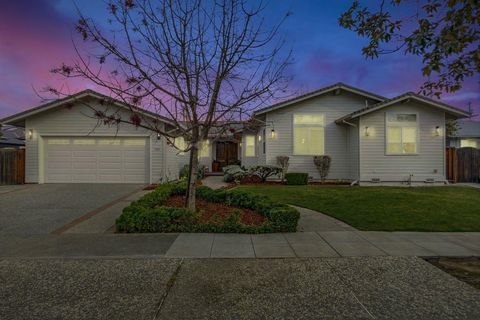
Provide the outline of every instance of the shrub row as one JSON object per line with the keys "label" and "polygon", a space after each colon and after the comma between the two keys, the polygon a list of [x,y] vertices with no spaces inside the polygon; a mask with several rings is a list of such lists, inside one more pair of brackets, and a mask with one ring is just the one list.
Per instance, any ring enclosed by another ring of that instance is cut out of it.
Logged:
{"label": "shrub row", "polygon": [[162,185],[124,209],[122,214],[116,221],[116,227],[118,232],[226,232],[249,233],[295,232],[299,218],[299,212],[292,207],[272,201],[267,197],[239,191],[228,191],[224,189],[214,190],[205,186],[199,187],[197,191],[197,197],[211,202],[224,203],[234,207],[250,209],[265,217],[265,222],[260,226],[248,226],[241,223],[239,211],[232,214],[224,221],[212,221],[200,224],[197,213],[185,208],[164,207],[163,203],[172,195],[185,194],[186,188],[185,183],[170,183]]}
{"label": "shrub row", "polygon": [[304,185],[308,184],[308,173],[298,173],[292,172],[290,173],[286,173],[285,176],[286,184],[289,185]]}

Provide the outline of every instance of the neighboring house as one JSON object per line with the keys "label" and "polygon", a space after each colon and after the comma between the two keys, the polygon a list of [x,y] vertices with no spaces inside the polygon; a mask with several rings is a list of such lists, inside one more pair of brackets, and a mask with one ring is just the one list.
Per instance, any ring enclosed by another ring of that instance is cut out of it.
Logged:
{"label": "neighboring house", "polygon": [[25,143],[24,132],[23,128],[20,128],[12,126],[3,126],[1,127],[0,128],[1,132],[0,139],[0,148],[7,148],[11,149],[12,148],[16,149],[24,147]]}
{"label": "neighboring house", "polygon": [[448,145],[451,147],[461,148],[462,147],[467,147],[480,148],[480,121],[468,120],[463,119],[458,121],[458,125],[459,129],[452,137],[448,137]]}
{"label": "neighboring house", "polygon": [[[467,112],[413,93],[407,93],[391,99],[339,83],[256,111],[252,120],[241,126],[232,126],[218,134],[212,133],[208,141],[204,142],[200,151],[200,163],[212,171],[219,171],[222,166],[240,162],[243,166],[260,165],[276,165],[276,156],[290,156],[289,172],[306,172],[315,179],[320,178],[313,162],[313,156],[325,154],[332,157],[331,169],[326,179],[337,179],[365,182],[400,182],[409,180],[423,182],[445,182],[445,120],[466,117]],[[11,116],[0,121],[4,123],[24,127],[27,133],[26,148],[26,180],[33,183],[56,182],[128,182],[149,183],[178,178],[179,169],[188,162],[188,154],[183,154],[167,144],[164,139],[142,129],[126,124],[113,127],[99,125],[92,115],[93,111],[80,104],[81,99],[92,99],[98,102],[98,108],[116,108],[123,117],[129,117],[130,107],[117,101],[109,107],[99,102],[109,97],[87,90],[66,98]],[[144,117],[159,118],[156,114],[139,109]],[[181,147],[186,142],[179,137],[174,143]],[[164,126],[169,126],[169,120],[161,118]]]}

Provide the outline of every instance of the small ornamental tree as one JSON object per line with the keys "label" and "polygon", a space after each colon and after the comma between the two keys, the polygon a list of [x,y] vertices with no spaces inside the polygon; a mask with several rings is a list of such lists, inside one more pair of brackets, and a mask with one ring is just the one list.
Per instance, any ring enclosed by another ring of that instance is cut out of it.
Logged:
{"label": "small ornamental tree", "polygon": [[261,181],[264,182],[270,177],[276,175],[281,174],[282,170],[280,167],[268,165],[261,165],[257,166],[254,166],[249,169],[250,173],[256,175],[261,178]]}
{"label": "small ornamental tree", "polygon": [[277,156],[277,165],[281,168],[282,172],[281,173],[281,181],[284,182],[285,178],[285,174],[287,173],[289,165],[289,157],[287,156]]}
{"label": "small ornamental tree", "polygon": [[[182,152],[190,152],[186,206],[195,211],[195,195],[200,144],[213,132],[221,134],[235,124],[241,123],[262,103],[280,98],[285,92],[289,79],[285,74],[285,69],[291,60],[290,50],[281,50],[286,41],[278,30],[288,13],[274,23],[265,23],[266,5],[262,2],[243,0],[220,0],[216,1],[192,0],[107,0],[107,27],[80,12],[76,30],[86,43],[81,49],[76,44],[77,59],[71,65],[63,63],[51,71],[68,78],[84,78],[114,98],[131,106],[132,117],[121,117],[115,110],[96,112],[94,116],[101,123],[108,125],[118,125],[126,123],[149,130],[156,135],[164,137],[170,145]],[[139,112],[143,107],[163,116],[153,120]],[[180,150],[174,141],[178,137],[183,137],[187,145]],[[58,96],[69,94],[56,87],[47,89]],[[166,117],[169,124],[168,128],[161,125]]]}
{"label": "small ornamental tree", "polygon": [[323,155],[321,156],[314,156],[314,163],[318,170],[320,175],[321,180],[324,181],[329,172],[331,161],[331,157],[327,155]]}

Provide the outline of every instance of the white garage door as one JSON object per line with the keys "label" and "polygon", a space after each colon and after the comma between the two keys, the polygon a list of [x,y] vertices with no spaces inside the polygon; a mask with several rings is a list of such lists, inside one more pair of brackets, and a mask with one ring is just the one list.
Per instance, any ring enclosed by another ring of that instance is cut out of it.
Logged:
{"label": "white garage door", "polygon": [[146,158],[147,160],[147,138],[103,137],[50,137],[45,140],[45,182],[50,183],[146,183],[148,176]]}

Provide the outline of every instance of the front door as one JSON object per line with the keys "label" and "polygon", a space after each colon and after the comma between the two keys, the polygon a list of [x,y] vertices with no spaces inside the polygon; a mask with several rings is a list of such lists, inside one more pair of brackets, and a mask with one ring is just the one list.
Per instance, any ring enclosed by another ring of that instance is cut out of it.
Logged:
{"label": "front door", "polygon": [[225,166],[237,163],[238,161],[238,144],[234,142],[217,142],[216,145],[216,160],[219,164],[219,170]]}

